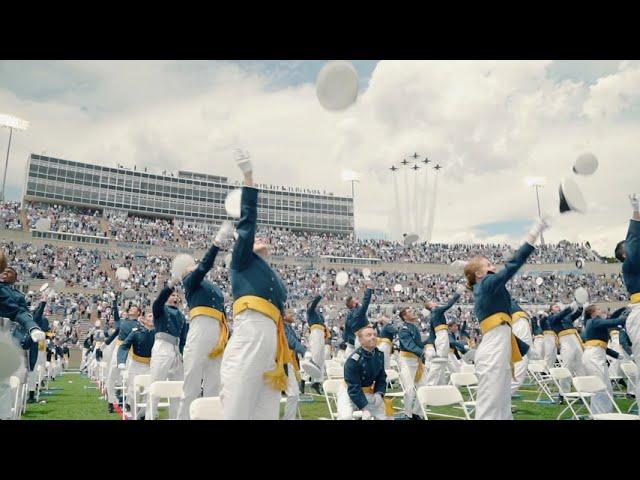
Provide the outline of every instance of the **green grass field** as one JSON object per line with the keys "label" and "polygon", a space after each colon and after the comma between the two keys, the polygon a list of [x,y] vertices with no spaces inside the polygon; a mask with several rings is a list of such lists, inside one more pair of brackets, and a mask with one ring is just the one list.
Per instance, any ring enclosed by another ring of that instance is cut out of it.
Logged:
{"label": "green grass field", "polygon": [[[50,383],[50,392],[41,395],[40,400],[47,403],[28,404],[23,420],[118,420],[122,418],[117,414],[108,414],[106,401],[101,399],[95,384],[91,383],[86,376],[71,372],[67,372]],[[537,393],[533,391],[532,387],[525,385],[520,393],[521,397],[513,400],[513,406],[517,408],[514,418],[518,420],[554,420],[565,407],[553,404],[540,404],[527,402],[526,400],[535,400]],[[325,398],[314,395],[309,396],[314,400],[310,402],[300,402],[300,409],[303,419],[308,420],[330,417]],[[441,413],[458,416],[462,415],[461,410],[453,408],[434,409],[434,413]],[[633,400],[620,397],[617,402],[622,411],[626,412]],[[168,418],[166,409],[160,409],[160,419]],[[394,407],[402,408],[401,400],[395,400]],[[396,414],[401,415],[403,411],[397,410]],[[439,418],[433,417],[434,421]]]}

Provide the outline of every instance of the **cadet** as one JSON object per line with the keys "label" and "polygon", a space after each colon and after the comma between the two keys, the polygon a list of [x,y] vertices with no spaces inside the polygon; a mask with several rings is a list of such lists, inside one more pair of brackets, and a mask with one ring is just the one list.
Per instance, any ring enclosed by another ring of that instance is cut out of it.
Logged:
{"label": "cadet", "polygon": [[305,356],[306,355],[310,357],[311,353],[307,353],[307,349],[300,341],[293,327],[294,318],[292,312],[287,311],[283,318],[288,348],[287,373],[288,379],[286,393],[287,398],[283,415],[282,420],[294,420],[297,412],[300,392],[298,385],[300,378],[300,366],[298,358],[298,354]]}
{"label": "cadet", "polygon": [[[557,334],[560,345],[560,352],[562,359],[563,366],[569,369],[573,376],[584,376],[584,370],[582,362],[583,350],[582,340],[573,324],[582,314],[583,310],[575,301],[559,314],[550,316],[549,325],[552,330]],[[568,392],[571,387],[571,379],[564,379],[562,382],[563,389]]]}
{"label": "cadet", "polygon": [[356,345],[356,332],[369,324],[367,317],[367,312],[373,291],[370,283],[366,287],[361,304],[350,295],[346,300],[346,305],[349,310],[345,321],[344,332],[344,339],[347,344],[347,349],[346,354],[349,355],[353,352],[358,345]]}
{"label": "cadet", "polygon": [[418,318],[411,307],[406,307],[399,311],[399,315],[403,323],[398,332],[400,355],[398,359],[400,370],[400,374],[405,393],[404,399],[405,415],[408,419],[418,420],[423,419],[422,411],[418,401],[416,401],[416,392],[419,387],[427,384],[427,378],[424,374],[425,346],[422,342],[420,332],[417,326]]}
{"label": "cadet", "polygon": [[[325,344],[326,340],[331,338],[331,333],[325,324],[325,319],[323,313],[318,309],[318,305],[322,298],[322,295],[316,295],[311,302],[308,303],[306,312],[307,316],[307,323],[310,329],[309,338],[309,345],[311,353],[311,361],[318,367],[321,372],[324,371],[325,356],[326,356]],[[313,387],[319,395],[320,393],[320,384],[321,378],[313,379],[312,389]]]}
{"label": "cadet", "polygon": [[393,350],[393,343],[398,331],[389,318],[383,316],[379,319],[382,326],[378,339],[378,349],[384,354],[385,362],[385,369],[390,369],[390,361]]}

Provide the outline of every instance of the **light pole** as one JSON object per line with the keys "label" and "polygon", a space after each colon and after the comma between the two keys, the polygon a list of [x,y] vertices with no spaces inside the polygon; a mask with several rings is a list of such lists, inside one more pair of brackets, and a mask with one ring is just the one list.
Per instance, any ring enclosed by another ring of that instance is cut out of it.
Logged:
{"label": "light pole", "polygon": [[8,143],[3,176],[2,189],[0,193],[0,201],[5,201],[5,191],[6,179],[8,168],[8,164],[13,130],[26,130],[29,126],[29,122],[7,114],[0,114],[0,127],[4,127],[9,128],[10,134]]}
{"label": "light pole", "polygon": [[355,195],[355,183],[359,181],[357,172],[350,170],[344,170],[341,175],[342,180],[351,183],[352,199],[352,206],[354,214],[354,234],[355,232],[355,199],[354,201]]}
{"label": "light pole", "polygon": [[[539,197],[539,188],[545,186],[546,182],[546,177],[526,177],[525,182],[530,186],[535,188],[536,194],[538,214],[540,219],[542,218]],[[541,245],[545,244],[542,232],[540,235]]]}

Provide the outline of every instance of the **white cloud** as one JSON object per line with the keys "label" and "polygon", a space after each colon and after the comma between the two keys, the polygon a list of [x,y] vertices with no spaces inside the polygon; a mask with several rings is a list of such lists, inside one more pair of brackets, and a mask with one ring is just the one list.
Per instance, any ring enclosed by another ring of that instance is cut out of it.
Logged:
{"label": "white cloud", "polygon": [[[640,171],[636,148],[639,119],[620,116],[637,106],[640,87],[640,67],[635,63],[622,63],[618,71],[590,84],[577,80],[550,79],[549,70],[554,64],[547,61],[499,61],[417,62],[379,61],[357,103],[344,113],[322,111],[310,83],[274,89],[274,78],[281,82],[291,64],[267,74],[259,68],[242,68],[229,62],[88,62],[32,63],[5,62],[0,65],[0,110],[31,120],[32,129],[14,135],[9,182],[22,185],[27,154],[45,150],[51,155],[83,161],[173,170],[189,169],[240,178],[230,158],[231,147],[238,142],[253,153],[257,181],[321,188],[348,196],[351,186],[340,181],[340,172],[347,168],[359,171],[363,179],[356,187],[356,223],[359,228],[387,229],[394,200],[389,166],[416,151],[442,164],[433,241],[481,241],[473,225],[536,217],[535,193],[521,182],[526,175],[544,175],[550,179],[541,199],[545,212],[557,210],[557,183],[562,176],[571,175],[571,161],[584,151],[593,151],[600,160],[600,170],[591,177],[578,179],[593,207],[589,215],[561,218],[545,237],[549,240],[588,241],[608,253],[625,232],[629,210],[626,194],[636,189]],[[52,88],[42,88],[50,71],[53,75]],[[405,191],[402,177],[398,177],[401,197]],[[500,234],[493,239],[517,240]]]}

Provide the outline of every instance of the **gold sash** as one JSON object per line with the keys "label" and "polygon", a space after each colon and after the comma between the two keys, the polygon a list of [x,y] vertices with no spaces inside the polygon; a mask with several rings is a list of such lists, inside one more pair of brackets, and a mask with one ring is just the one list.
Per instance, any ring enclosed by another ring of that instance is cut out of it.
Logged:
{"label": "gold sash", "polygon": [[415,375],[414,382],[416,383],[420,381],[423,375],[424,371],[424,365],[418,356],[411,352],[403,351],[401,351],[399,355],[408,358],[414,358],[416,359],[418,363],[418,367]]}
{"label": "gold sash", "polygon": [[[511,316],[503,312],[499,312],[486,318],[480,322],[480,328],[483,335],[484,335],[489,331],[504,324],[508,325],[511,329]],[[518,347],[515,335],[511,332],[511,360],[510,362],[513,375],[514,364],[522,360],[522,355]]]}
{"label": "gold sash", "polygon": [[229,338],[229,331],[225,313],[211,307],[200,306],[194,308],[189,311],[189,321],[193,319],[195,316],[202,315],[214,318],[220,323],[220,335],[218,343],[214,349],[207,355],[212,359],[223,353]]}

